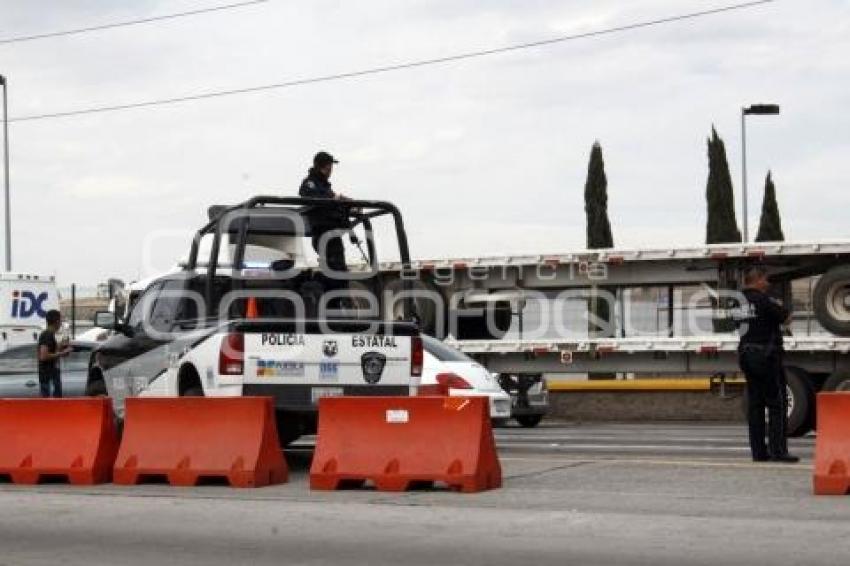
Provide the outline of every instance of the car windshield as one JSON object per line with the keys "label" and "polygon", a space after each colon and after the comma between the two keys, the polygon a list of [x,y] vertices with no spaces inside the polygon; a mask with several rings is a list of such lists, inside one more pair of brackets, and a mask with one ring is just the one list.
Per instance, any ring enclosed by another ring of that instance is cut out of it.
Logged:
{"label": "car windshield", "polygon": [[426,351],[435,357],[440,361],[445,362],[475,362],[471,358],[459,351],[430,336],[422,335],[423,346]]}

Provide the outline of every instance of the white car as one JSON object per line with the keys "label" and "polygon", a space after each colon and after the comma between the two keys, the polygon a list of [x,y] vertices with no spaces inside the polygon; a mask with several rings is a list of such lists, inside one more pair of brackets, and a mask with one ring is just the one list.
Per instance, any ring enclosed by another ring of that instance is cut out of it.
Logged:
{"label": "white car", "polygon": [[454,396],[484,396],[489,398],[490,414],[492,420],[505,420],[511,418],[511,397],[501,387],[497,380],[487,369],[465,354],[430,336],[421,335],[424,353],[424,363],[419,388],[419,394],[434,394]]}

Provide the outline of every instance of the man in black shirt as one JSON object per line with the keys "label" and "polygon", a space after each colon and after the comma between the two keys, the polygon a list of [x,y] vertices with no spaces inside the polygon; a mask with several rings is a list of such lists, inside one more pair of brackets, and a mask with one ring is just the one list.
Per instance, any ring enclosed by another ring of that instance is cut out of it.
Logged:
{"label": "man in black shirt", "polygon": [[[761,267],[752,267],[745,272],[743,293],[747,302],[748,313],[739,345],[739,362],[747,382],[749,438],[753,461],[798,462],[799,458],[788,454],[786,434],[786,383],[782,361],[782,326],[789,318],[789,311],[779,302],[766,294],[769,287],[766,270]],[[765,445],[765,408],[767,412],[768,445]]]}
{"label": "man in black shirt", "polygon": [[62,389],[59,365],[59,358],[67,356],[71,351],[71,347],[66,345],[59,349],[59,345],[56,340],[56,332],[60,329],[61,317],[59,310],[49,310],[46,314],[47,327],[40,335],[38,341],[38,367],[40,388],[42,397],[51,397],[51,384],[53,389],[52,396],[57,398],[62,397]]}

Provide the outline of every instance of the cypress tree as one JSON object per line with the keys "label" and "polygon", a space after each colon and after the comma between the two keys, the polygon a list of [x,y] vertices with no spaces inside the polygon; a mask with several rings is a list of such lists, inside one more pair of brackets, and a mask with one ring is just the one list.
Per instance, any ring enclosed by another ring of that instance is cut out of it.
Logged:
{"label": "cypress tree", "polygon": [[613,248],[613,238],[607,210],[607,183],[601,146],[597,140],[592,146],[585,189],[586,233],[587,249],[604,248]]}
{"label": "cypress tree", "polygon": [[769,171],[766,178],[764,195],[760,221],[757,235],[755,241],[759,242],[772,241],[784,241],[784,236],[781,225],[781,221],[771,172]]}
{"label": "cypress tree", "polygon": [[[607,178],[605,172],[604,161],[600,144],[597,140],[593,145],[591,151],[585,188],[586,236],[587,249],[613,248],[613,237],[607,210]],[[597,317],[600,321],[610,322],[611,314],[608,302],[597,295],[598,287],[592,287],[589,299],[588,311]],[[599,324],[589,321],[588,330],[591,337],[608,336],[612,334],[605,328],[604,322]],[[591,379],[613,378],[613,374],[592,374]]]}
{"label": "cypress tree", "polygon": [[707,220],[706,243],[718,243],[741,242],[742,239],[735,216],[733,189],[723,140],[717,134],[716,130],[712,125],[712,134],[708,141],[709,172],[706,191],[707,207]]}

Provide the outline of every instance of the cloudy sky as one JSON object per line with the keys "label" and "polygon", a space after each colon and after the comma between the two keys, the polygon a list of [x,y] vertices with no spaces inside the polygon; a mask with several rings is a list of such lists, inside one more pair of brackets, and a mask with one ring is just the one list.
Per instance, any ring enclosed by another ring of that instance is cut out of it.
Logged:
{"label": "cloudy sky", "polygon": [[[706,160],[705,139],[714,123],[727,144],[736,194],[740,198],[740,106],[758,101],[782,104],[780,117],[752,117],[748,132],[752,233],[758,220],[764,175],[772,168],[787,238],[798,240],[850,238],[850,158],[850,0],[782,0],[766,6],[657,27],[460,62],[334,82],[159,107],[46,120],[14,122],[10,125],[14,270],[56,273],[61,284],[92,284],[111,276],[133,279],[152,269],[166,269],[188,249],[190,231],[203,223],[208,204],[237,202],[259,193],[294,194],[314,151],[326,148],[342,160],[333,180],[336,188],[356,197],[394,200],[405,214],[414,257],[570,250],[584,246],[583,185],[592,141],[602,142],[609,181],[610,214],[617,246],[698,244],[704,240]],[[734,0],[272,0],[251,6],[148,24],[35,41],[0,44],[0,72],[10,79],[10,116],[17,117],[268,84],[550,38],[722,6]],[[0,0],[0,40],[228,4],[228,0]]]}

